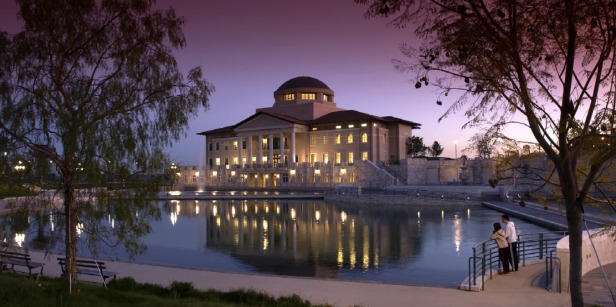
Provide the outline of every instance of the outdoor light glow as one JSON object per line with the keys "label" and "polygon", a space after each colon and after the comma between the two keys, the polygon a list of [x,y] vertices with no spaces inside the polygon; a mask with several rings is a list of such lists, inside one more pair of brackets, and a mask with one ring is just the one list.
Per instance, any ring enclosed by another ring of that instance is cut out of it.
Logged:
{"label": "outdoor light glow", "polygon": [[22,245],[25,241],[25,234],[23,233],[16,233],[15,235],[15,239],[14,239],[16,243],[19,247],[22,247]]}
{"label": "outdoor light glow", "polygon": [[319,175],[320,173],[320,169],[315,169],[314,171],[315,175]]}
{"label": "outdoor light glow", "polygon": [[236,175],[236,171],[231,171],[231,175],[234,176]]}
{"label": "outdoor light glow", "polygon": [[217,176],[218,172],[217,174],[217,171],[212,171],[212,175],[213,177]]}
{"label": "outdoor light glow", "polygon": [[181,191],[169,191],[168,194],[172,196],[176,196],[181,195]]}
{"label": "outdoor light glow", "polygon": [[231,209],[232,217],[235,218],[236,212],[236,210],[234,206],[232,206]]}
{"label": "outdoor light glow", "polygon": [[296,174],[296,170],[295,169],[291,169],[290,171],[290,175],[295,175]]}
{"label": "outdoor light glow", "polygon": [[213,210],[212,208],[213,214],[213,216],[217,216],[218,210],[216,205],[213,205]]}
{"label": "outdoor light glow", "polygon": [[346,170],[347,169],[343,168],[341,169],[340,170],[340,174],[342,175],[346,174]]}
{"label": "outdoor light glow", "polygon": [[318,223],[319,219],[320,221],[321,215],[319,210],[316,210],[315,214],[315,218]]}
{"label": "outdoor light glow", "polygon": [[341,219],[342,223],[345,223],[347,219],[347,215],[343,210],[341,213]]}
{"label": "outdoor light glow", "polygon": [[290,211],[291,217],[294,221],[296,218],[296,212],[295,208],[291,208],[291,213]]}

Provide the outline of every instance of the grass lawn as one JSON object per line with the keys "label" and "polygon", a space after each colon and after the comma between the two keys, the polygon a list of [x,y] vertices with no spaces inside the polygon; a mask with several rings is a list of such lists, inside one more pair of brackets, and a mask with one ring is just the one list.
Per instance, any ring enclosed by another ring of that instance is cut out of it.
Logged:
{"label": "grass lawn", "polygon": [[169,288],[151,284],[138,284],[131,278],[124,278],[110,282],[108,290],[97,284],[79,283],[73,286],[73,295],[69,294],[68,285],[64,279],[41,278],[37,283],[35,279],[21,274],[15,274],[4,272],[0,276],[0,303],[1,307],[26,306],[83,306],[87,307],[110,306],[128,306],[132,307],[145,306],[265,306],[277,306],[281,307],[294,306],[315,306],[295,295],[286,297],[275,298],[267,294],[250,290],[244,290],[228,292],[212,291],[202,291],[195,289],[191,283],[173,282]]}

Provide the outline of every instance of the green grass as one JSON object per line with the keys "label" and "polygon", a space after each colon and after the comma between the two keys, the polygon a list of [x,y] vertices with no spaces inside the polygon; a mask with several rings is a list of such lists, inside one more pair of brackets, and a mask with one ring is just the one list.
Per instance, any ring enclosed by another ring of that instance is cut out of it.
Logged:
{"label": "green grass", "polygon": [[73,295],[69,294],[67,282],[63,279],[55,279],[43,278],[36,282],[31,278],[20,274],[2,273],[0,277],[0,303],[3,307],[32,306],[85,306],[89,307],[108,306],[128,306],[132,307],[147,306],[210,306],[220,307],[231,306],[249,306],[308,307],[315,306],[295,295],[276,298],[267,294],[251,290],[244,290],[225,292],[211,290],[207,291],[196,290],[191,283],[179,282],[174,282],[168,287],[151,284],[138,284],[130,277],[116,280],[109,283],[107,290],[100,285],[84,283],[73,284]]}

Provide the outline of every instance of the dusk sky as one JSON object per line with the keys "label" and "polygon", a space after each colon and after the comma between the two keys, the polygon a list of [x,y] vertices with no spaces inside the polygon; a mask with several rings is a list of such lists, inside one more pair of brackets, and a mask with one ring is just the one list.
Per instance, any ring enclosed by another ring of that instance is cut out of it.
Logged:
{"label": "dusk sky", "polygon": [[[184,30],[187,41],[186,48],[175,53],[181,68],[186,71],[195,66],[202,66],[206,79],[217,88],[210,100],[210,109],[191,121],[187,138],[176,143],[170,150],[172,158],[180,164],[197,164],[203,152],[203,138],[195,133],[235,124],[255,113],[255,108],[268,107],[274,104],[273,93],[286,80],[299,76],[311,76],[324,82],[334,91],[337,107],[351,109],[379,116],[389,115],[420,123],[422,127],[413,134],[422,137],[427,147],[437,140],[445,149],[443,156],[454,157],[454,141],[458,141],[456,155],[460,156],[468,140],[477,130],[460,130],[465,120],[462,112],[439,123],[438,119],[456,96],[450,95],[443,100],[443,106],[437,106],[434,88],[426,87],[415,89],[413,75],[397,72],[391,63],[392,59],[405,60],[399,49],[400,43],[412,43],[414,36],[410,29],[402,30],[387,26],[386,20],[365,19],[363,15],[366,8],[349,0],[259,0],[205,1],[159,0],[156,5],[164,9],[173,5],[177,14],[186,18]],[[11,33],[20,30],[16,21],[17,8],[13,0],[0,0],[0,29]],[[468,157],[475,157],[474,152],[468,152]],[[523,141],[532,141],[531,137],[524,137]]]}

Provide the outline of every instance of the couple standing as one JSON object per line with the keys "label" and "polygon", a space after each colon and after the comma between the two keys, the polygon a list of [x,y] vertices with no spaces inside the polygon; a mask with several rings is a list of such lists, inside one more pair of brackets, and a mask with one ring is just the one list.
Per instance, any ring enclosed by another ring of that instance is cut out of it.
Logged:
{"label": "couple standing", "polygon": [[499,258],[502,264],[502,271],[499,271],[499,274],[506,274],[510,272],[510,264],[511,266],[511,271],[518,271],[518,262],[519,264],[517,245],[517,235],[514,223],[509,220],[509,216],[505,214],[506,215],[502,215],[502,221],[506,227],[503,229],[500,223],[494,223],[494,230],[491,239],[495,240],[499,249]]}

